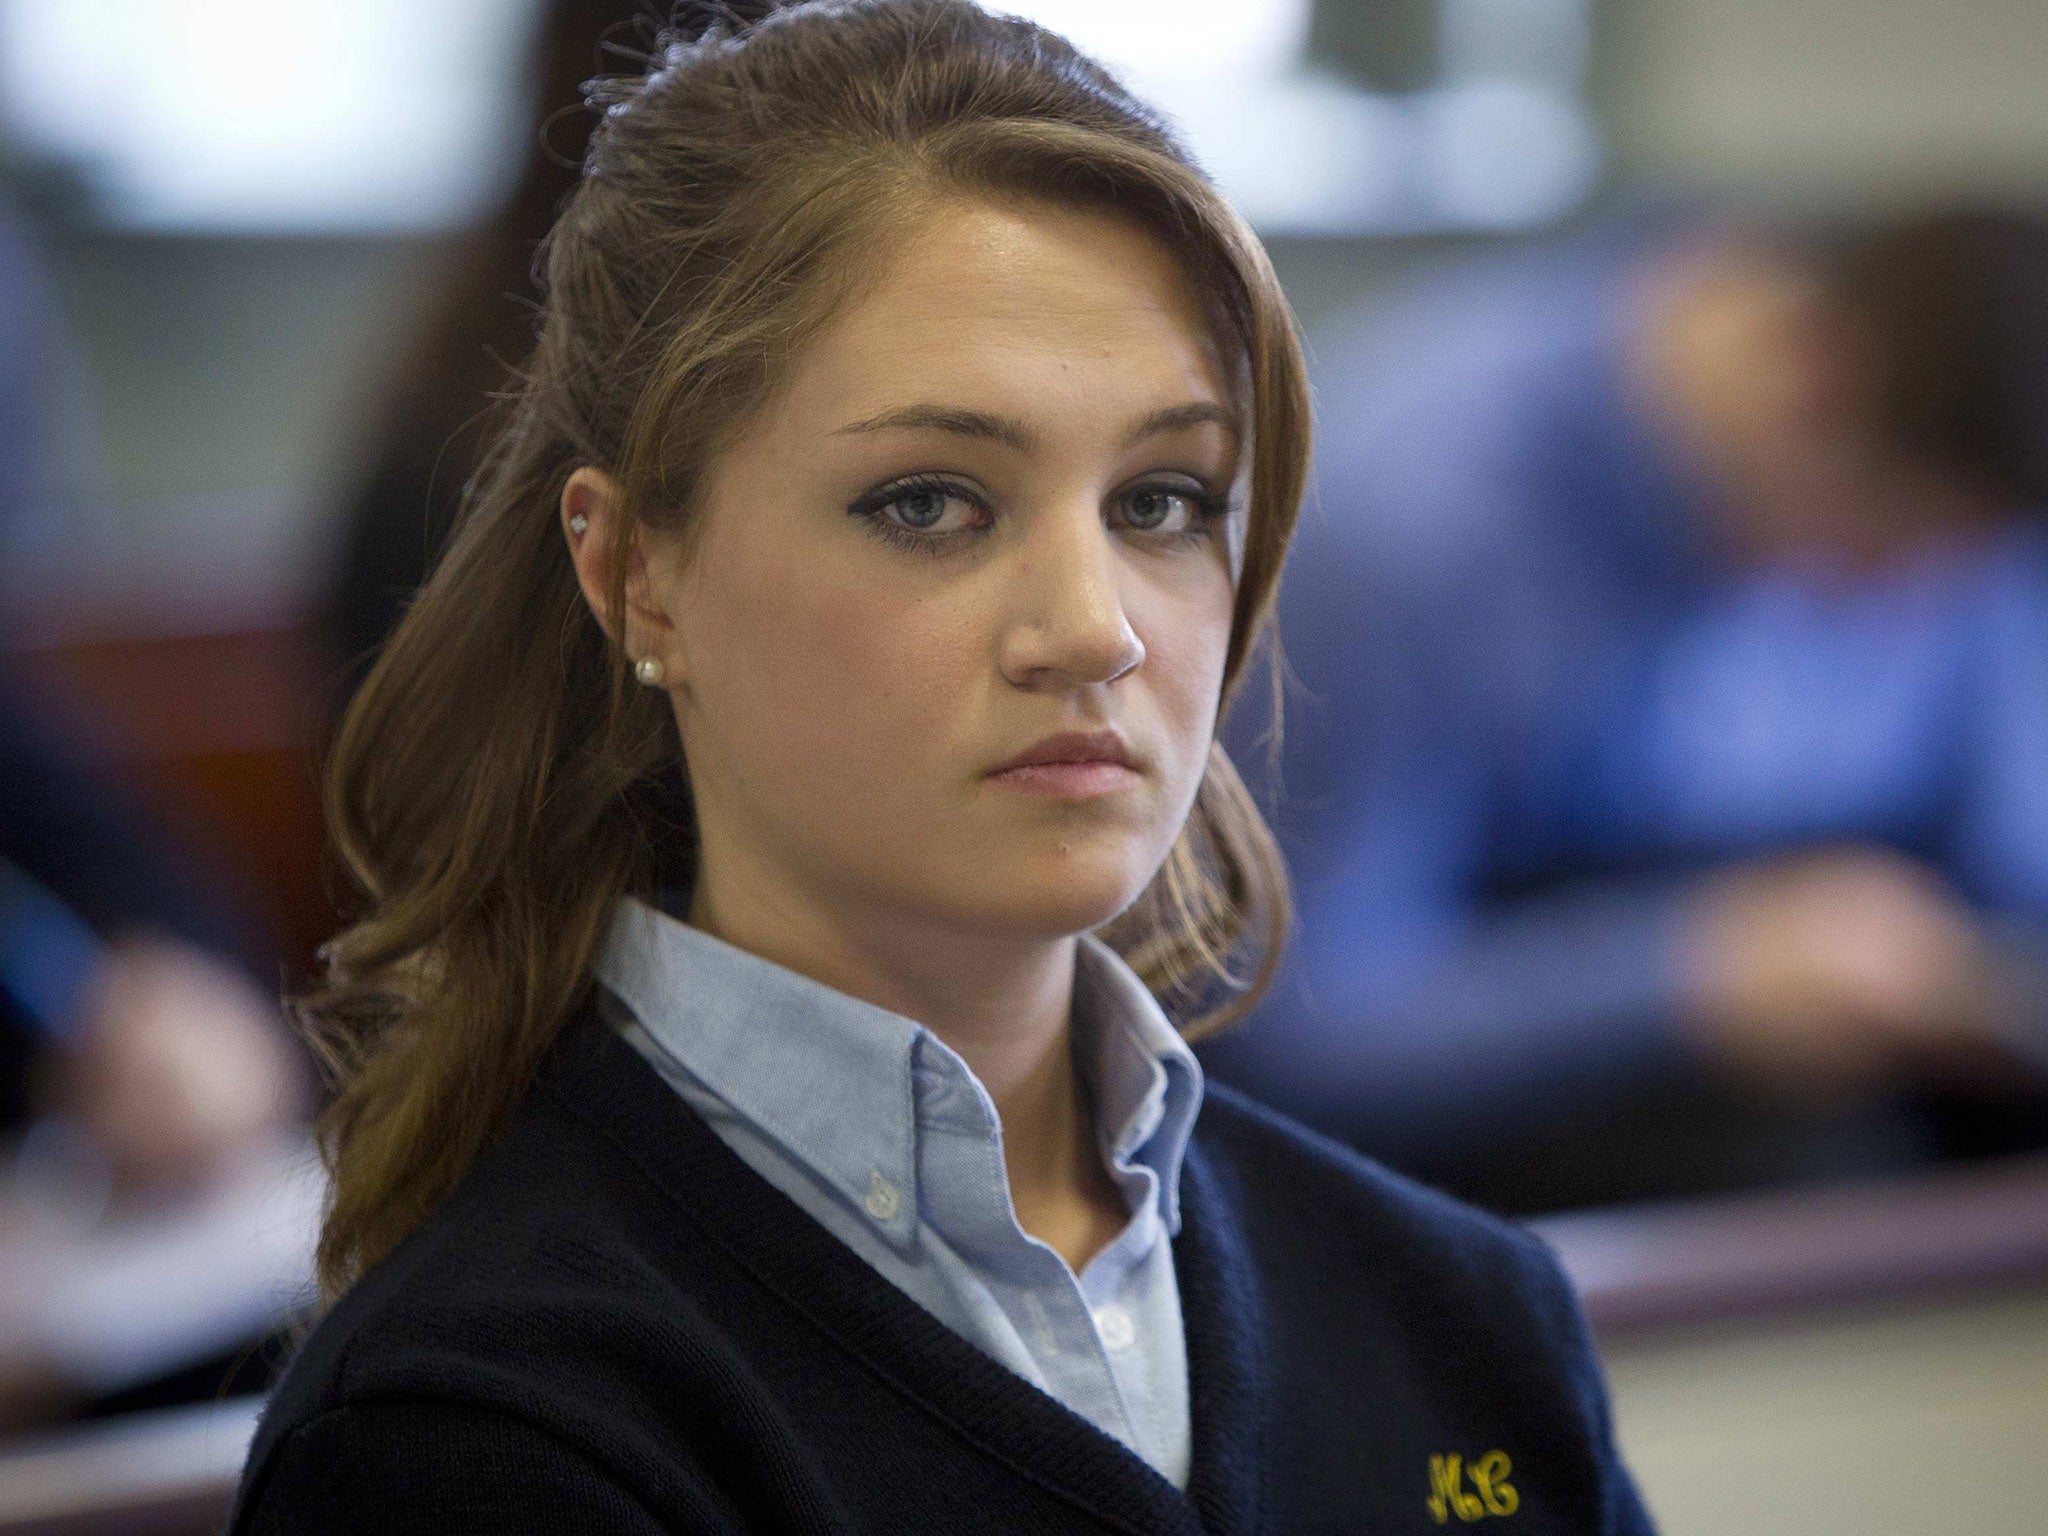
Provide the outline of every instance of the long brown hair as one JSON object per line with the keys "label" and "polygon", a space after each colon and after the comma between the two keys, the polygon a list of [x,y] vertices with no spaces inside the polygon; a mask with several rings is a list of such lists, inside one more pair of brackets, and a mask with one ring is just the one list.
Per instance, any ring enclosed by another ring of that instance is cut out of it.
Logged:
{"label": "long brown hair", "polygon": [[[693,486],[862,274],[853,255],[940,198],[980,194],[1084,206],[1136,221],[1177,253],[1210,301],[1252,423],[1248,515],[1224,679],[1226,703],[1267,620],[1306,474],[1309,404],[1294,324],[1261,246],[1153,113],[1059,37],[961,0],[813,0],[657,34],[645,74],[591,82],[594,127],[582,179],[547,240],[539,338],[438,565],[346,711],[328,772],[328,812],[337,846],[367,899],[357,920],[325,946],[326,982],[294,1002],[336,1086],[318,1129],[332,1184],[317,1271],[330,1301],[395,1247],[461,1180],[525,1094],[541,1055],[590,989],[590,964],[618,899],[691,879],[693,816],[667,697],[630,684],[624,657],[582,599],[557,518],[564,481],[579,464],[606,467],[622,485],[630,516],[617,519],[612,613],[620,613],[631,519],[686,525]],[[1284,872],[1271,836],[1219,746],[1176,846],[1141,898],[1101,931],[1195,1036],[1237,1018],[1268,981],[1290,917]]]}

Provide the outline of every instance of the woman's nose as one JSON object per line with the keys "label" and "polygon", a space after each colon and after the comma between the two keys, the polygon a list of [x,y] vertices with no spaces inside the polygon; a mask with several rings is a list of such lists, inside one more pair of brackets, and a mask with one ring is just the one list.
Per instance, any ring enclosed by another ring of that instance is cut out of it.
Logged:
{"label": "woman's nose", "polygon": [[1020,687],[1046,689],[1072,688],[1112,681],[1140,665],[1146,649],[1128,620],[1123,599],[1119,553],[1098,512],[1092,508],[1038,518],[1016,550],[1007,580],[1006,617],[999,645],[999,663],[1005,679]]}

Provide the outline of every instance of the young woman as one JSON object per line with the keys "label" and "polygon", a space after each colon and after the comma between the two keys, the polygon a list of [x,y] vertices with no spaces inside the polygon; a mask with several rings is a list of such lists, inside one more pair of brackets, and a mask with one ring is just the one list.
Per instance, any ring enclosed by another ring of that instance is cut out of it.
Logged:
{"label": "young woman", "polygon": [[352,705],[334,763],[333,821],[369,906],[329,948],[329,984],[305,1003],[339,1074],[324,1133],[335,1189],[319,1259],[331,1305],[275,1389],[236,1501],[234,1532],[1391,1532],[1501,1517],[1525,1533],[1647,1529],[1612,1444],[1603,1388],[1566,1284],[1536,1241],[1409,1185],[1203,1082],[1183,1038],[1228,1021],[1270,970],[1287,917],[1283,871],[1213,731],[1268,613],[1305,473],[1306,394],[1289,316],[1261,250],[1155,117],[1056,37],[957,0],[823,0],[664,38],[645,78],[605,83],[584,179],[549,240],[541,341],[447,554]]}

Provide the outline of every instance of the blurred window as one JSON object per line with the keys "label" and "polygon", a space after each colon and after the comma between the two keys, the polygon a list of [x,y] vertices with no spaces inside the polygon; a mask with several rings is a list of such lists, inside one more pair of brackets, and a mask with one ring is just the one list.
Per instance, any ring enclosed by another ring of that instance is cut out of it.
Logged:
{"label": "blurred window", "polygon": [[0,119],[17,163],[76,197],[86,217],[132,228],[260,232],[429,229],[469,221],[495,201],[523,160],[521,94],[506,85],[523,60],[537,9],[536,0],[349,0],[340,4],[281,5],[272,0],[0,0]]}
{"label": "blurred window", "polygon": [[[520,65],[538,0],[351,0],[339,6],[279,6],[268,0],[0,0],[0,125],[18,162],[77,199],[86,218],[132,228],[260,232],[433,229],[470,221],[501,193],[524,150],[510,76]],[[1255,224],[1268,233],[1370,233],[1502,228],[1538,223],[1570,210],[1591,187],[1598,155],[1582,90],[1590,0],[1429,0],[1435,53],[1428,83],[1413,91],[1374,91],[1310,59],[1311,0],[1002,0],[1102,57],[1179,122],[1194,150]]]}
{"label": "blurred window", "polygon": [[[1251,221],[1267,234],[1357,234],[1511,228],[1540,223],[1570,211],[1592,190],[1598,149],[1583,86],[1589,48],[1589,0],[1432,0],[1435,62],[1428,84],[1408,92],[1372,91],[1313,60],[1309,50],[1313,0],[1003,0],[1003,7],[1042,21],[1109,64],[1178,123],[1195,153]],[[1348,14],[1376,11],[1353,0],[1322,0]]]}

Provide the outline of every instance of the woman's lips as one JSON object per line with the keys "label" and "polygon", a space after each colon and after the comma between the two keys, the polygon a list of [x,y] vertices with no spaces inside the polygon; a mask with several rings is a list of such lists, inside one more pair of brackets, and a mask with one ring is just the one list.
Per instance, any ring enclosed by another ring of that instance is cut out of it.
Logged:
{"label": "woman's lips", "polygon": [[1107,795],[1134,784],[1141,776],[1140,765],[1120,733],[1111,728],[1085,732],[1069,731],[1046,736],[989,774],[990,779],[1026,794],[1061,799],[1084,799]]}
{"label": "woman's lips", "polygon": [[1031,764],[1003,770],[990,775],[991,780],[1023,793],[1052,798],[1081,799],[1106,795],[1135,784],[1141,775],[1122,762],[1099,760]]}

